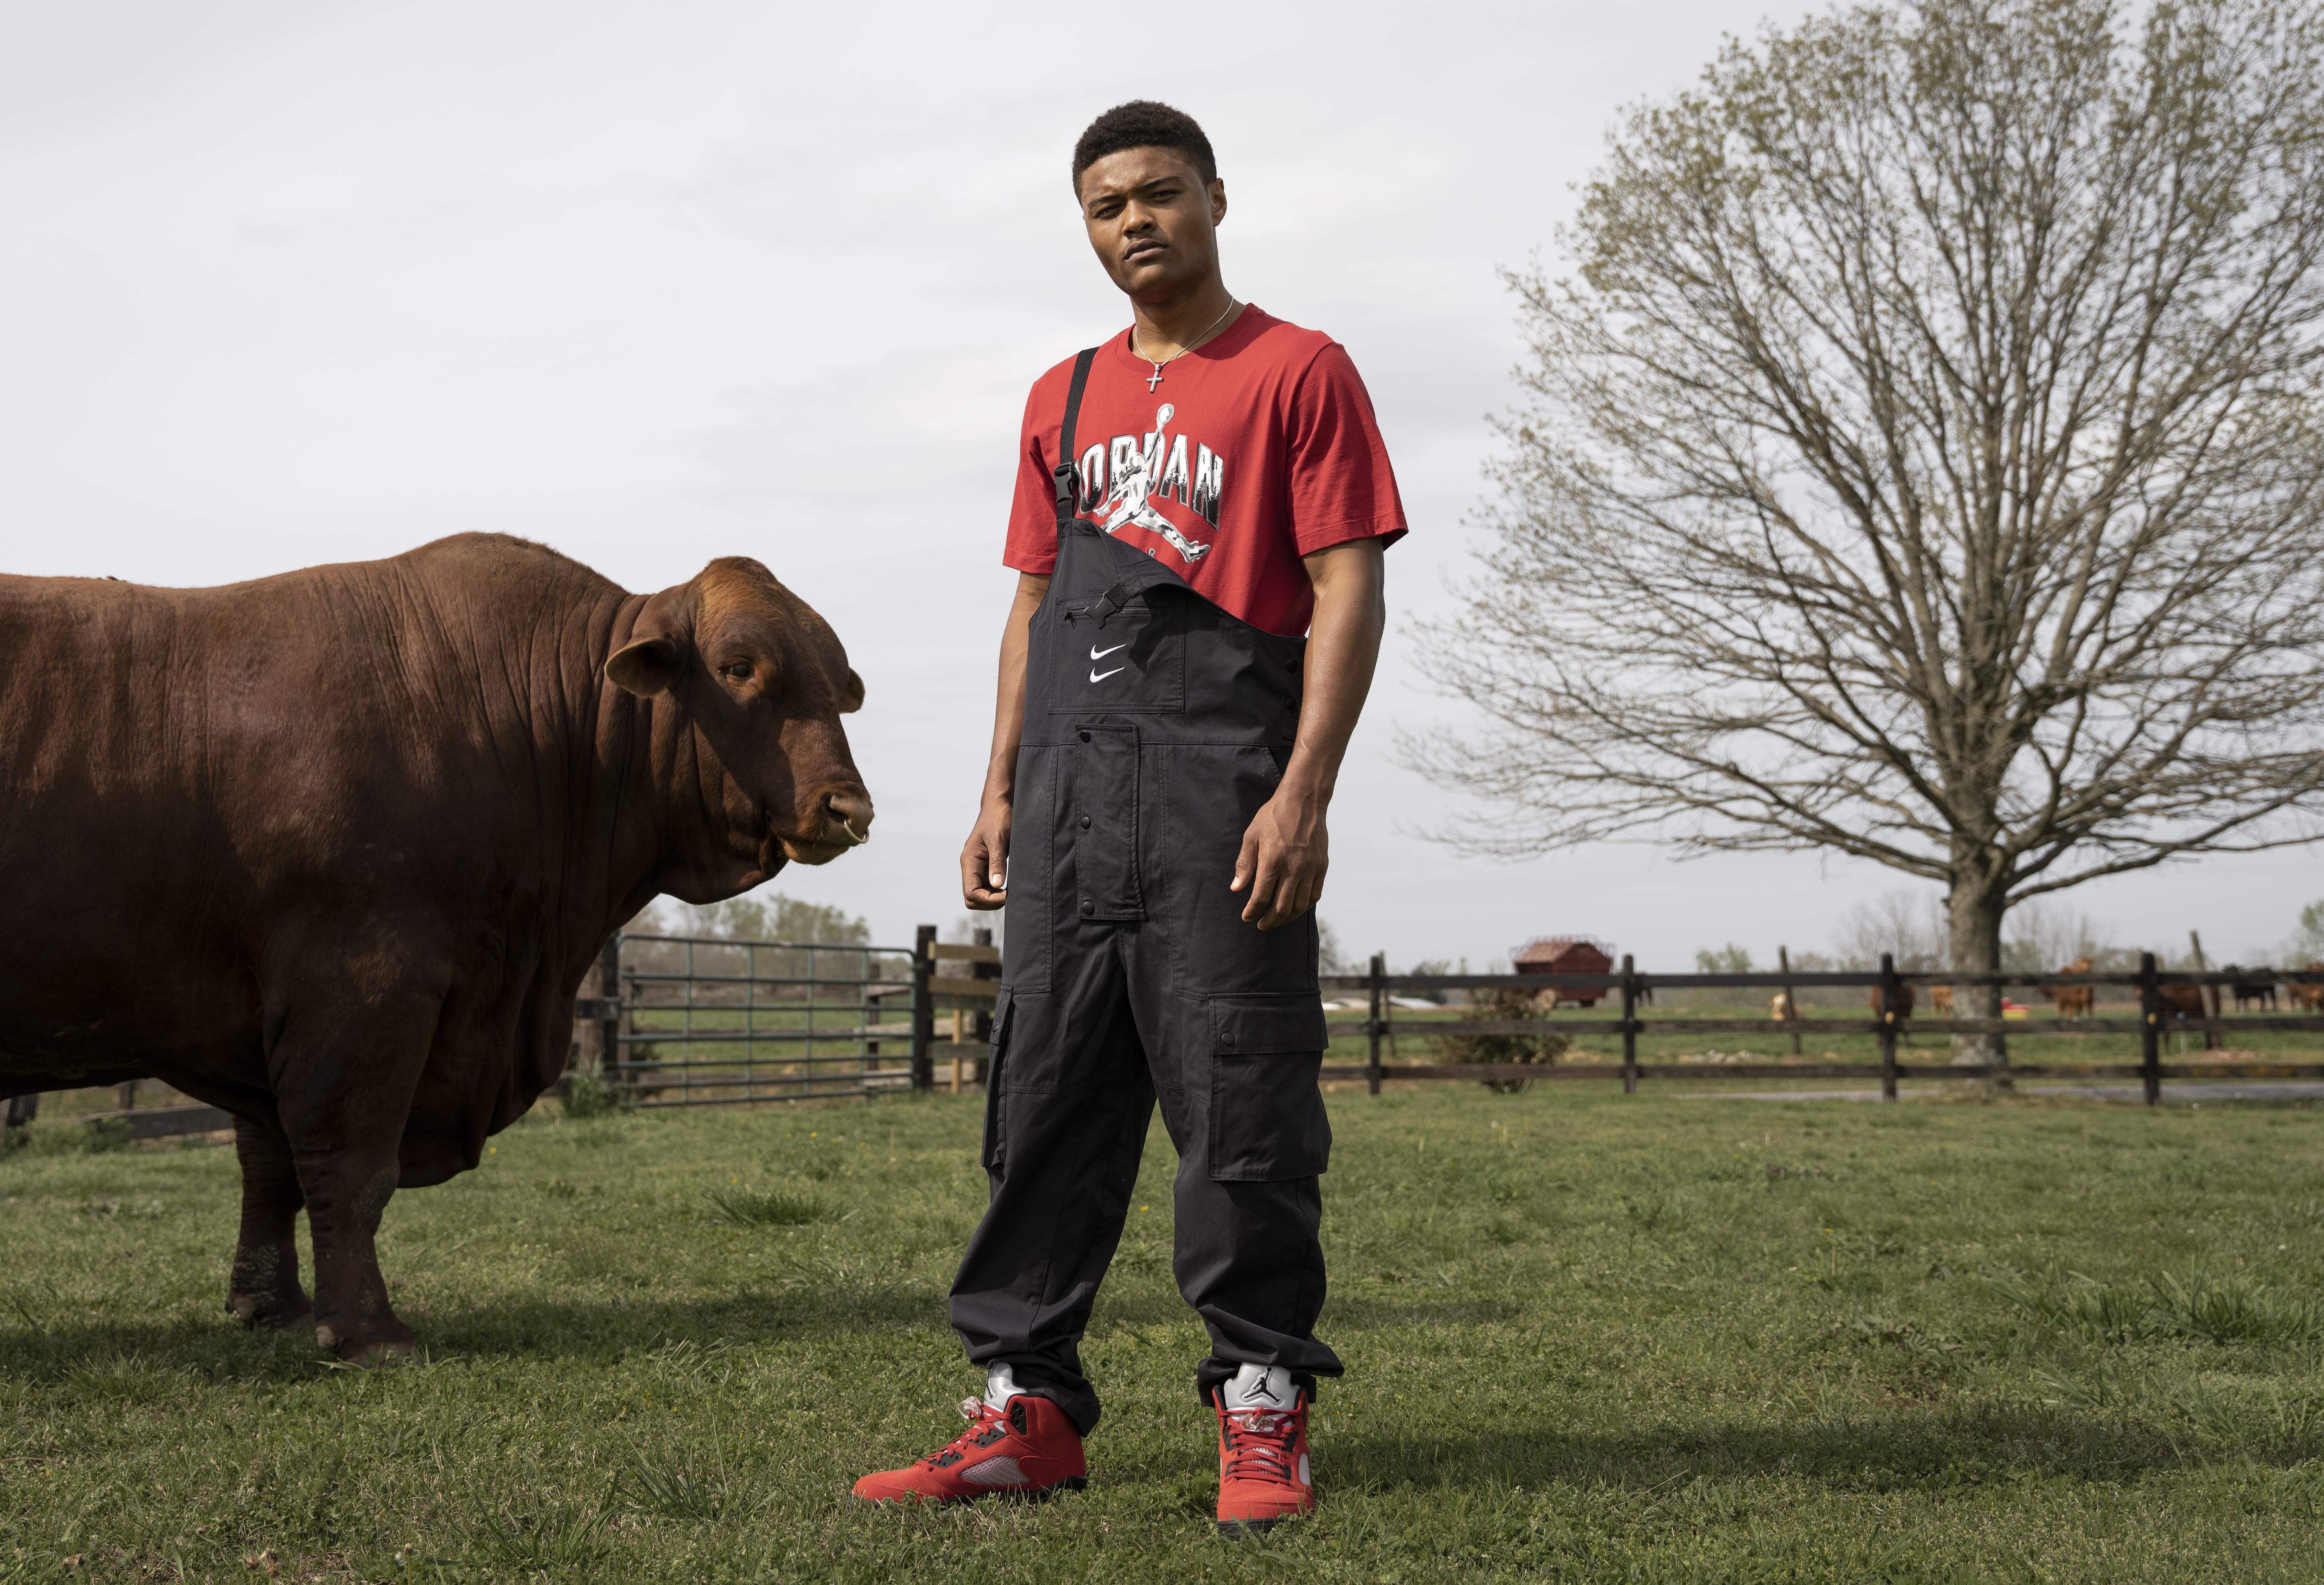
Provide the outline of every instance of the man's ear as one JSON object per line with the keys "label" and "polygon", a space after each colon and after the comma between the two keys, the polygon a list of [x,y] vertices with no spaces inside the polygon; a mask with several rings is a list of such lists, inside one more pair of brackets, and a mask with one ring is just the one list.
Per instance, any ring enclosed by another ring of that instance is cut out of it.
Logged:
{"label": "man's ear", "polygon": [[665,694],[677,684],[691,645],[687,641],[687,624],[669,596],[676,591],[663,591],[649,600],[633,626],[631,641],[610,656],[605,667],[606,677],[619,687],[642,697]]}
{"label": "man's ear", "polygon": [[862,708],[865,696],[865,688],[860,676],[851,668],[847,672],[839,706],[841,714],[855,713]]}

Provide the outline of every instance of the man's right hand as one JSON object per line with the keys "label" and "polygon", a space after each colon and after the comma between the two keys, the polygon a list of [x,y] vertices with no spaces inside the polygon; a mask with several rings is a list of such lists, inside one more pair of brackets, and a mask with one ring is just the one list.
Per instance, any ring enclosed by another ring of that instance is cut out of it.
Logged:
{"label": "man's right hand", "polygon": [[1007,800],[988,798],[961,854],[963,893],[965,906],[972,910],[989,911],[1004,908],[1006,899],[1006,876],[1012,814],[1011,806]]}

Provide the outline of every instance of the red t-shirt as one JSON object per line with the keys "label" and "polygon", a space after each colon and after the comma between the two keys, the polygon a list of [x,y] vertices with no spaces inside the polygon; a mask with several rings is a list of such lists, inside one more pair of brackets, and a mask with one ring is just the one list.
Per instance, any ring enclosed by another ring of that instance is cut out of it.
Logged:
{"label": "red t-shirt", "polygon": [[[1313,589],[1299,557],[1344,542],[1378,536],[1391,544],[1406,530],[1395,479],[1367,392],[1347,353],[1337,342],[1246,305],[1225,333],[1164,366],[1161,383],[1149,389],[1153,365],[1131,352],[1127,330],[1097,351],[1076,421],[1084,516],[1169,565],[1199,593],[1256,628],[1292,637],[1305,632],[1313,614]],[[1036,381],[1028,401],[1004,564],[1025,574],[1049,575],[1056,562],[1055,462],[1074,360],[1068,358]]]}

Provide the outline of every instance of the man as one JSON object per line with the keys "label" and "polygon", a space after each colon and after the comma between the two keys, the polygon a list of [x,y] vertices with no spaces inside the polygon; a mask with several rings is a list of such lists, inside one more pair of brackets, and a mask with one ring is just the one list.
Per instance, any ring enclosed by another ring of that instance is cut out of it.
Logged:
{"label": "man", "polygon": [[1049,371],[1031,391],[1005,558],[1020,580],[1003,635],[993,743],[981,811],[961,862],[968,907],[1010,909],[989,1076],[984,1156],[992,1197],[953,1287],[952,1320],[988,1381],[959,1440],[910,1467],[864,1478],[855,1491],[870,1500],[944,1500],[1084,1485],[1083,1442],[1100,1415],[1076,1347],[1121,1230],[1156,1097],[1181,1162],[1175,1192],[1177,1281],[1213,1339],[1196,1384],[1219,1424],[1221,1528],[1258,1530],[1313,1507],[1305,1430],[1315,1379],[1342,1368],[1312,1331],[1324,1295],[1319,1185],[1330,1138],[1316,1077],[1327,1035],[1317,991],[1314,907],[1327,869],[1325,808],[1370,681],[1384,623],[1383,552],[1406,529],[1394,480],[1364,388],[1341,346],[1235,299],[1222,281],[1213,233],[1228,207],[1208,141],[1191,117],[1142,100],[1106,112],[1078,140],[1073,178],[1091,244],[1134,309],[1128,332]]}

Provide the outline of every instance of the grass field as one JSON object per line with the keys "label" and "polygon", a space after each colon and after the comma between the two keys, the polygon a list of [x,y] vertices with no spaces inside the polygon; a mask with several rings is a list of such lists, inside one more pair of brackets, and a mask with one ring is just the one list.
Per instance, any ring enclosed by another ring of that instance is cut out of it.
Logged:
{"label": "grass field", "polygon": [[1338,1138],[1326,1199],[1334,1288],[1323,1329],[1350,1364],[1315,1415],[1319,1516],[1259,1542],[1223,1543],[1210,1525],[1215,1457],[1188,1375],[1204,1343],[1169,1283],[1168,1149],[1159,1136],[1086,1352],[1109,1399],[1088,1492],[1045,1505],[874,1513],[847,1498],[853,1475],[928,1451],[957,1428],[949,1405],[973,1384],[942,1317],[951,1265],[982,1203],[974,1098],[908,1098],[772,1111],[532,1119],[501,1137],[483,1170],[392,1205],[383,1258],[430,1362],[375,1375],[325,1367],[307,1340],[238,1332],[219,1311],[236,1193],[229,1149],[78,1147],[78,1126],[45,1120],[0,1171],[0,1580],[2268,1580],[2324,1578],[2324,1156],[2316,1110],[1919,1101],[1891,1108],[1622,1097],[1560,1084],[1507,1097],[1450,1086],[1330,1098]]}

